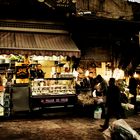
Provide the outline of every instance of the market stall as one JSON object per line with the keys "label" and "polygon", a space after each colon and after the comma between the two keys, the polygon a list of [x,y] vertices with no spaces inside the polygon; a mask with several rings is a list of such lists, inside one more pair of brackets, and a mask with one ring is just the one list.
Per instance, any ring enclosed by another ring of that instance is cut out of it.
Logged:
{"label": "market stall", "polygon": [[[80,57],[80,52],[79,50],[68,34],[54,34],[38,33],[16,32],[10,32],[4,31],[0,33],[1,39],[0,46],[0,50],[3,69],[2,68],[1,73],[4,83],[4,87],[11,90],[7,90],[11,98],[11,103],[9,107],[11,112],[32,111],[37,108],[45,108],[51,106],[62,106],[66,107],[70,105],[74,105],[76,101],[75,80],[74,82],[73,71],[75,67],[75,60]],[[10,60],[7,64],[6,60]]]}

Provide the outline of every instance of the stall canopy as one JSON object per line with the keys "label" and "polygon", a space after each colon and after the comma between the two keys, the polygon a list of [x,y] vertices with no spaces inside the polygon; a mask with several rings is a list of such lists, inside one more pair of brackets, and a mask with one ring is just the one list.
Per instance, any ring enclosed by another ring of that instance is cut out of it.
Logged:
{"label": "stall canopy", "polygon": [[0,54],[17,54],[26,55],[24,54],[33,55],[42,55],[47,56],[56,55],[70,56],[80,57],[80,51],[77,47],[73,40],[72,40],[68,34],[55,34],[41,33],[37,33],[19,32],[1,31],[0,34]]}

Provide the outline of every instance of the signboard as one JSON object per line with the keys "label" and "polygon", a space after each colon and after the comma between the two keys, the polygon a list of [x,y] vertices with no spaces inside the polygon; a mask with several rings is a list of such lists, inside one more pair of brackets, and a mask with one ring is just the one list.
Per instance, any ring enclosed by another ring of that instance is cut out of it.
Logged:
{"label": "signboard", "polygon": [[67,103],[68,102],[68,98],[55,98],[49,99],[45,98],[47,99],[43,99],[42,98],[41,103],[46,104],[59,103]]}
{"label": "signboard", "polygon": [[56,0],[56,6],[59,7],[69,7],[70,3],[70,1],[68,0]]}
{"label": "signboard", "polygon": [[26,66],[16,66],[16,79],[25,79],[29,77],[28,67]]}
{"label": "signboard", "polygon": [[77,0],[38,0],[38,2],[41,2],[45,4],[50,7],[55,8],[59,7],[63,8],[72,7],[75,5],[76,1]]}

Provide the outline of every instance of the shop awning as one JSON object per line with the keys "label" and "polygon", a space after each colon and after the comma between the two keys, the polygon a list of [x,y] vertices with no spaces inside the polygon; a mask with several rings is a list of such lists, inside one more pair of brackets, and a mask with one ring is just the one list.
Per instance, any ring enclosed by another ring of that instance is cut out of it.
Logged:
{"label": "shop awning", "polygon": [[17,54],[26,55],[24,54],[33,55],[42,55],[47,56],[56,55],[71,56],[69,57],[74,56],[79,57],[80,55],[80,51],[77,47],[73,40],[72,40],[68,34],[55,34],[41,33],[37,33],[19,32],[1,31],[0,34],[0,54]]}

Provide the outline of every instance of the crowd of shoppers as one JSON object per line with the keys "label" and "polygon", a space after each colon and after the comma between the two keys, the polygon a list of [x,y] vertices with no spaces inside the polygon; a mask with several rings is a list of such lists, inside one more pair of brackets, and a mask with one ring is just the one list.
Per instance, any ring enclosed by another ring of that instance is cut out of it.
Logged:
{"label": "crowd of shoppers", "polygon": [[[125,118],[126,118],[124,110],[122,106],[122,103],[128,103],[128,99],[125,93],[121,91],[120,87],[117,84],[115,78],[110,78],[108,82],[108,84],[101,75],[97,75],[94,79],[92,76],[92,73],[89,73],[89,76],[84,78],[82,82],[81,81],[82,88],[87,89],[85,88],[91,89],[91,92],[97,95],[96,96],[94,103],[95,108],[99,107],[100,108],[102,109],[102,118],[105,118],[103,126],[102,124],[101,126],[103,130],[107,128],[108,128],[110,119],[111,117],[115,117],[116,119]],[[132,94],[133,95],[132,102],[131,102],[134,106],[134,113],[137,114],[137,104],[136,100],[137,92],[137,81],[131,74],[131,77],[129,79],[129,83],[128,87],[130,94]],[[95,98],[95,95],[94,96]]]}

